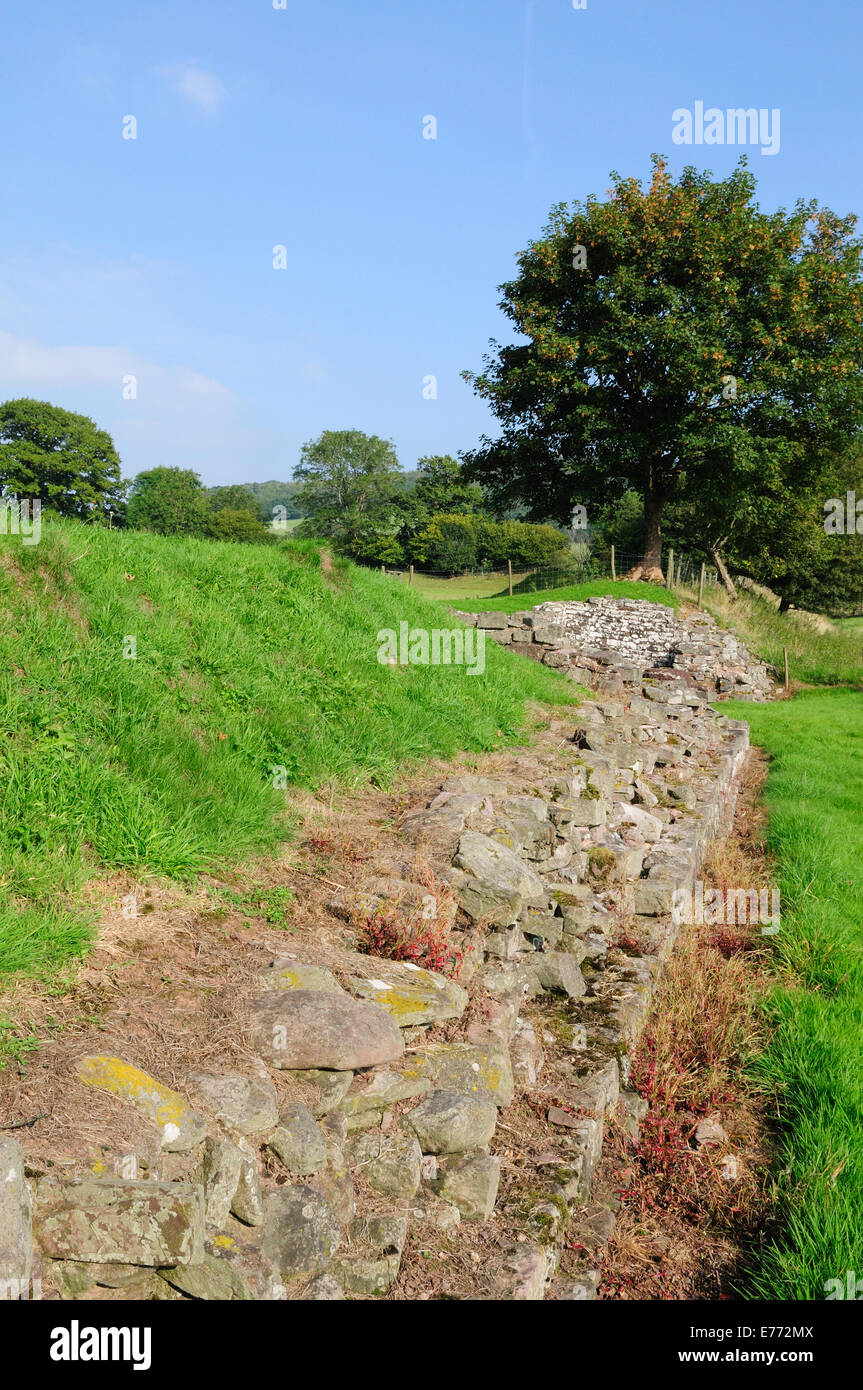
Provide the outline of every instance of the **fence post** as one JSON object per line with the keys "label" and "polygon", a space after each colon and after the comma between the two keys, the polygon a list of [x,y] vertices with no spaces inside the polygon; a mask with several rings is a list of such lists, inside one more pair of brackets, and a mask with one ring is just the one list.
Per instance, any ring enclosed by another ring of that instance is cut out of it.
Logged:
{"label": "fence post", "polygon": [[672,590],[674,586],[674,549],[670,547],[669,554],[667,577],[667,586],[669,590]]}
{"label": "fence post", "polygon": [[705,578],[705,564],[703,561],[701,564],[699,584],[698,601],[698,606],[700,610],[702,606],[703,591]]}
{"label": "fence post", "polygon": [[615,545],[611,545],[611,571],[612,581],[616,582],[615,550]]}
{"label": "fence post", "polygon": [[508,570],[508,574],[509,596],[512,597],[513,593],[512,566],[512,562],[508,558],[507,564]]}
{"label": "fence post", "polygon": [[413,585],[414,569],[413,563],[411,564],[409,570],[409,585]]}
{"label": "fence post", "polygon": [[789,686],[789,670],[788,651],[787,647],[783,647],[784,663],[784,681],[785,689],[787,690]]}

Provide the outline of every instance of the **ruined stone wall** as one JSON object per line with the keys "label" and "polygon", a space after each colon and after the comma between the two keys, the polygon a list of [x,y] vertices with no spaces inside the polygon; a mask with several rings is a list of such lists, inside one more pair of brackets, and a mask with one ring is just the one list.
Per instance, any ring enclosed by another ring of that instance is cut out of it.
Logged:
{"label": "ruined stone wall", "polygon": [[[730,822],[748,727],[717,714],[705,703],[718,674],[699,665],[708,647],[725,661],[724,637],[699,621],[692,653],[667,615],[651,615],[649,651],[634,648],[628,607],[614,635],[604,626],[605,649],[571,647],[567,614],[555,624],[546,607],[513,619],[482,615],[485,629],[594,685],[594,695],[553,726],[541,753],[528,747],[504,776],[458,776],[405,816],[400,833],[407,850],[418,845],[453,895],[450,929],[464,960],[458,979],[334,946],[274,960],[244,1005],[250,1050],[248,1068],[229,1074],[196,1071],[168,1085],[119,1056],[78,1058],[74,1084],[108,1093],[143,1116],[153,1133],[152,1149],[133,1173],[84,1171],[28,1162],[25,1138],[0,1137],[0,1280],[23,1289],[37,1277],[47,1298],[329,1299],[377,1296],[411,1284],[412,1264],[458,1225],[474,1263],[469,1296],[484,1299],[592,1299],[597,1292],[599,1251],[614,1231],[615,1198],[593,1182],[610,1122],[634,1135],[646,1107],[630,1086],[630,1062],[678,928],[672,916],[675,891],[691,889],[710,841]],[[385,874],[332,905],[346,917],[428,897],[428,883]],[[587,1252],[581,1267],[558,1272],[563,1239]],[[650,667],[672,637],[677,651],[672,665]],[[758,665],[745,663],[754,698],[762,695]],[[290,1078],[296,1098],[287,1104],[272,1082]],[[531,1140],[518,1125],[519,1106],[531,1116]],[[438,1290],[447,1297],[447,1264],[442,1255]]]}
{"label": "ruined stone wall", "polygon": [[582,602],[554,600],[514,614],[493,611],[479,614],[457,612],[464,623],[485,630],[487,636],[521,654],[564,672],[583,683],[612,689],[619,678],[631,683],[648,670],[685,675],[687,684],[704,698],[762,701],[772,697],[773,685],[767,665],[752,657],[736,635],[719,627],[710,615],[696,610],[681,618],[672,607],[646,601],[594,597]]}

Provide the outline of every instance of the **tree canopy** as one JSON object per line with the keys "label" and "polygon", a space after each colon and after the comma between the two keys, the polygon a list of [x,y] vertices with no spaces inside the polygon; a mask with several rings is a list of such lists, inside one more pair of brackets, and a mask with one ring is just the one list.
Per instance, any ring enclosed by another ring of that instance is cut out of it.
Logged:
{"label": "tree canopy", "polygon": [[799,200],[791,212],[763,213],[754,201],[755,181],[744,161],[723,181],[687,167],[675,182],[657,155],[649,187],[615,174],[608,198],[555,207],[543,233],[518,259],[518,278],[502,286],[502,307],[522,341],[493,348],[481,375],[465,374],[501,422],[502,433],[467,455],[467,470],[501,506],[523,503],[534,520],[568,521],[574,504],[601,506],[634,488],[644,501],[644,577],[660,577],[663,514],[676,500],[689,499],[698,517],[698,542],[709,549],[722,548],[760,497],[791,499],[815,483],[826,453],[859,434],[863,402],[863,280],[860,242],[854,238],[855,220]]}
{"label": "tree canopy", "polygon": [[93,419],[32,398],[21,398],[0,403],[0,492],[8,496],[41,500],[43,506],[63,515],[80,519],[107,518],[109,513],[122,511],[124,493],[120,460],[110,435],[97,427]]}
{"label": "tree canopy", "polygon": [[165,534],[195,534],[201,532],[208,511],[204,491],[198,474],[191,470],[161,466],[138,474],[131,485],[126,518],[130,526]]}

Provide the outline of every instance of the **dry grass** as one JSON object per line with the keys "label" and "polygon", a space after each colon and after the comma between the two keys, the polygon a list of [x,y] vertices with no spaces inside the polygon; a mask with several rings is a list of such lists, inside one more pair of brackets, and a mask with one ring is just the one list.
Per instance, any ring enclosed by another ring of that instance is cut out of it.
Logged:
{"label": "dry grass", "polygon": [[[621,1207],[601,1287],[603,1298],[672,1299],[726,1298],[733,1295],[735,1275],[771,1213],[768,1192],[767,1118],[761,1100],[744,1078],[744,1067],[763,1039],[758,1005],[769,979],[763,942],[757,927],[683,926],[662,980],[653,1014],[633,1060],[632,1085],[650,1105],[635,1147],[619,1127],[612,1130],[598,1181],[619,1194]],[[765,772],[763,758],[750,756],[732,836],[714,847],[702,873],[705,888],[768,884],[771,872],[763,851],[763,812],[756,803]],[[698,1123],[709,1117],[718,1119],[726,1138],[703,1147],[694,1139]]]}

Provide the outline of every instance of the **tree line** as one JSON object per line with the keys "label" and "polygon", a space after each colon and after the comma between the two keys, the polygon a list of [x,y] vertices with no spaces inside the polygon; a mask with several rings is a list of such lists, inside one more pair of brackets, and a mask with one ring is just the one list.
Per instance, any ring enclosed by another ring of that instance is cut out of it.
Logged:
{"label": "tree line", "polygon": [[[834,612],[863,610],[863,249],[853,216],[840,216],[810,200],[769,214],[760,210],[745,159],[722,181],[688,166],[675,180],[658,155],[648,184],[615,173],[606,199],[555,205],[544,230],[517,258],[517,277],[501,287],[501,306],[518,339],[493,346],[481,372],[463,374],[498,421],[499,433],[456,458],[428,456],[408,475],[401,470],[391,441],[356,430],[327,431],[304,446],[292,483],[205,489],[188,469],[151,469],[124,485],[112,440],[90,420],[39,401],[19,400],[0,405],[0,491],[33,498],[67,515],[234,540],[270,540],[273,507],[303,519],[295,534],[320,536],[363,564],[418,565],[443,574],[501,564],[562,565],[568,553],[567,532],[576,507],[589,519],[584,540],[641,553],[630,577],[662,581],[663,545],[766,584],[788,603]],[[828,501],[848,498],[845,530],[824,524]]]}

